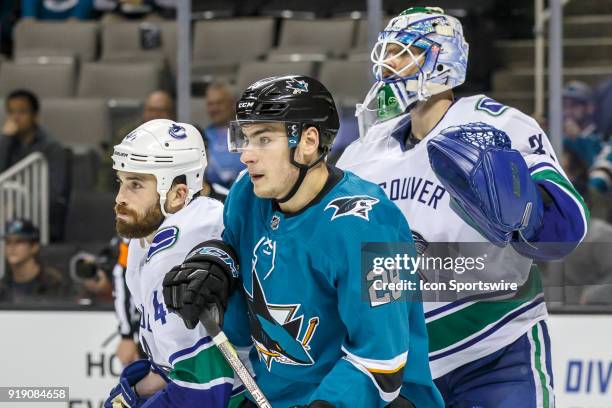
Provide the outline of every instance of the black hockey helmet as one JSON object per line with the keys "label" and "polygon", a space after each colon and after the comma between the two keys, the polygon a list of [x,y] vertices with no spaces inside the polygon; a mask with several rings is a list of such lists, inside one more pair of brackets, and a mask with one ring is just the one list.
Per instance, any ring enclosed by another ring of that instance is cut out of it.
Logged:
{"label": "black hockey helmet", "polygon": [[[257,81],[247,88],[236,105],[236,126],[253,121],[285,122],[290,147],[295,148],[299,142],[302,131],[308,127],[315,126],[319,132],[321,149],[324,155],[330,150],[339,128],[339,116],[331,93],[316,79],[299,75],[287,75],[267,78]],[[230,151],[238,151],[241,144],[239,140],[234,140],[229,147]]]}
{"label": "black hockey helmet", "polygon": [[[258,81],[247,88],[236,105],[236,120],[230,123],[228,134],[228,151],[239,152],[248,140],[242,131],[242,125],[255,122],[284,122],[290,150],[289,159],[291,163],[299,169],[299,175],[294,185],[287,195],[277,201],[281,203],[287,201],[293,197],[300,187],[308,171],[322,161],[330,150],[339,128],[339,116],[331,94],[318,80],[310,77],[298,75],[289,75],[266,78]],[[315,163],[307,164],[298,163],[295,159],[295,150],[299,143],[303,131],[310,127],[315,127],[319,132],[320,154]]]}

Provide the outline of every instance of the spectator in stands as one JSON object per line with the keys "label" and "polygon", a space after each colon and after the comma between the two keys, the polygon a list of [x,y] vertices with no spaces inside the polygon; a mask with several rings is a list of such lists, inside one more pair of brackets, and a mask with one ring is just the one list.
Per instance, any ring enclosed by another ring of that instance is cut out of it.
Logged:
{"label": "spectator in stands", "polygon": [[600,193],[608,193],[612,191],[612,141],[608,141],[608,143],[604,145],[603,149],[597,157],[593,165],[590,170],[589,179],[589,184],[592,189]]}
{"label": "spectator in stands", "polygon": [[[591,212],[586,236],[580,245],[569,255],[563,260],[564,276],[564,303],[571,304],[612,303],[612,297],[605,300],[601,297],[601,293],[612,293],[612,272],[609,267],[612,263],[612,225],[602,219],[597,217]],[[569,179],[583,197],[588,207],[592,208],[591,196],[587,187],[588,175],[588,170],[584,162],[579,158],[577,153],[570,149],[565,149],[562,156],[561,163]],[[597,287],[604,285],[608,288],[602,291]]]}
{"label": "spectator in stands", "polygon": [[53,268],[47,266],[37,257],[40,249],[39,238],[39,231],[29,220],[17,219],[8,223],[4,236],[5,251],[8,268],[7,272],[0,282],[0,302],[18,304],[64,300],[68,293],[60,272]]}
{"label": "spectator in stands", "polygon": [[206,178],[212,184],[218,184],[224,187],[229,188],[241,170],[245,168],[241,162],[239,156],[228,152],[227,147],[227,133],[229,122],[235,117],[235,99],[229,85],[224,82],[218,81],[210,84],[206,91],[206,108],[211,124],[204,129],[204,138],[206,139],[208,163],[206,171]]}
{"label": "spectator in stands", "polygon": [[[81,253],[76,256],[79,259],[73,263],[74,259],[71,262],[71,274],[75,282],[76,298],[80,304],[110,304],[112,301],[112,267],[115,265],[101,264],[99,260],[103,259],[103,255],[99,253],[98,257],[92,254],[87,253],[85,254]],[[106,248],[103,252],[108,250]]]}
{"label": "spectator in stands", "polygon": [[71,18],[80,20],[92,18],[93,4],[93,0],[22,0],[22,16],[25,18],[31,18],[43,20],[62,20]]}
{"label": "spectator in stands", "polygon": [[578,81],[571,81],[565,87],[563,91],[564,146],[569,147],[576,151],[589,167],[593,164],[595,158],[601,149],[601,137],[596,131],[596,126],[593,120],[594,109],[593,92],[590,86],[585,83]]}
{"label": "spectator in stands", "polygon": [[0,144],[0,173],[6,170],[34,152],[41,152],[47,160],[49,169],[50,237],[53,242],[63,238],[64,223],[69,193],[69,180],[68,176],[69,158],[67,150],[49,136],[38,124],[38,116],[40,105],[37,97],[32,92],[25,90],[15,90],[6,97],[6,120],[1,129]]}
{"label": "spectator in stands", "polygon": [[[165,119],[176,120],[175,104],[174,99],[168,92],[162,90],[158,90],[151,93],[147,98],[144,105],[142,119],[140,124],[156,119]],[[121,142],[117,139],[117,143]]]}
{"label": "spectator in stands", "polygon": [[561,156],[560,163],[566,173],[568,178],[580,194],[583,195],[587,192],[588,176],[588,167],[586,163],[580,155],[580,153],[571,146],[566,146]]}
{"label": "spectator in stands", "polygon": [[115,181],[116,177],[115,172],[112,168],[112,162],[111,157],[114,146],[120,143],[125,136],[140,125],[154,119],[164,119],[175,120],[176,116],[175,105],[174,99],[171,94],[163,90],[157,90],[149,94],[145,100],[141,117],[138,121],[122,127],[114,136],[110,144],[104,147],[105,152],[101,159],[101,164],[98,179],[98,189],[101,191],[115,192],[117,186]]}

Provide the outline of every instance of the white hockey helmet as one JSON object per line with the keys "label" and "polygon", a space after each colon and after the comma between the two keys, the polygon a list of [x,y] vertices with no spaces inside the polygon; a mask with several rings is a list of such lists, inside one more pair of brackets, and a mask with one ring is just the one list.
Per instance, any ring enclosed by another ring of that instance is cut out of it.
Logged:
{"label": "white hockey helmet", "polygon": [[193,195],[202,189],[203,176],[207,163],[203,137],[194,126],[165,119],[155,119],[143,124],[125,136],[121,143],[115,146],[112,157],[113,163],[113,169],[129,172],[149,174],[155,176],[157,183],[157,191],[160,197],[160,204],[162,213],[167,216],[164,206],[167,194],[170,189],[175,178],[184,174],[189,191],[186,204],[192,199]]}

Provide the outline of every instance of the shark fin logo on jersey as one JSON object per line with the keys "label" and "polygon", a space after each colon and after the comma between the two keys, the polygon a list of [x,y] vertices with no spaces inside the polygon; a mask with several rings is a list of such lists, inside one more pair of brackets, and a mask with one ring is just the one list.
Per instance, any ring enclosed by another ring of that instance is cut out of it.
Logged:
{"label": "shark fin logo on jersey", "polygon": [[172,124],[168,132],[170,136],[176,139],[184,139],[187,137],[186,130],[185,128],[176,124]]}
{"label": "shark fin logo on jersey", "polygon": [[251,333],[255,345],[261,359],[265,361],[266,367],[270,369],[273,361],[283,364],[298,365],[312,365],[314,361],[308,352],[310,348],[309,344],[318,325],[319,317],[312,317],[309,321],[304,334],[300,337],[304,319],[304,315],[296,316],[301,304],[275,304],[269,303],[264,292],[259,276],[264,276],[263,280],[273,272],[275,266],[276,242],[265,236],[258,241],[253,252],[252,271],[252,289],[250,295],[247,290],[247,300]]}
{"label": "shark fin logo on jersey", "polygon": [[154,237],[146,257],[146,263],[155,255],[160,252],[173,246],[177,242],[179,233],[179,228],[175,226],[170,226],[162,229],[158,231]]}
{"label": "shark fin logo on jersey", "polygon": [[378,199],[368,196],[363,195],[361,196],[354,196],[337,198],[332,201],[325,207],[324,211],[333,208],[334,210],[331,220],[344,216],[352,215],[363,219],[369,222],[369,211],[371,211],[374,205],[378,203]]}
{"label": "shark fin logo on jersey", "polygon": [[283,364],[305,366],[315,364],[309,352],[310,348],[309,344],[319,323],[319,317],[310,318],[304,335],[299,339],[304,319],[303,315],[295,316],[301,304],[270,304],[267,300],[255,268],[252,269],[252,294],[247,294],[248,311],[252,338],[261,360],[265,362],[267,369],[271,369],[272,362]]}
{"label": "shark fin logo on jersey", "polygon": [[287,89],[293,90],[293,94],[300,94],[303,92],[308,92],[308,83],[303,80],[299,80],[291,79],[286,81]]}

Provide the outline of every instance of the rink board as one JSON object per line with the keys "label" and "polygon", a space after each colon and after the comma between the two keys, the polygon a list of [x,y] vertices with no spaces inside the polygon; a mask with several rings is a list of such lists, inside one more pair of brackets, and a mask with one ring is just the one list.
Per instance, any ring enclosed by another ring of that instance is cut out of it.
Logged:
{"label": "rink board", "polygon": [[[113,354],[120,337],[116,335],[117,322],[112,312],[54,311],[0,311],[2,334],[0,338],[0,386],[70,386],[70,401],[68,406],[72,408],[98,408],[116,381],[122,366]],[[553,367],[558,408],[612,408],[612,315],[552,315],[549,324],[553,348]],[[0,403],[0,408],[11,407],[24,408],[28,403]],[[66,407],[67,403],[45,403],[44,407]]]}

